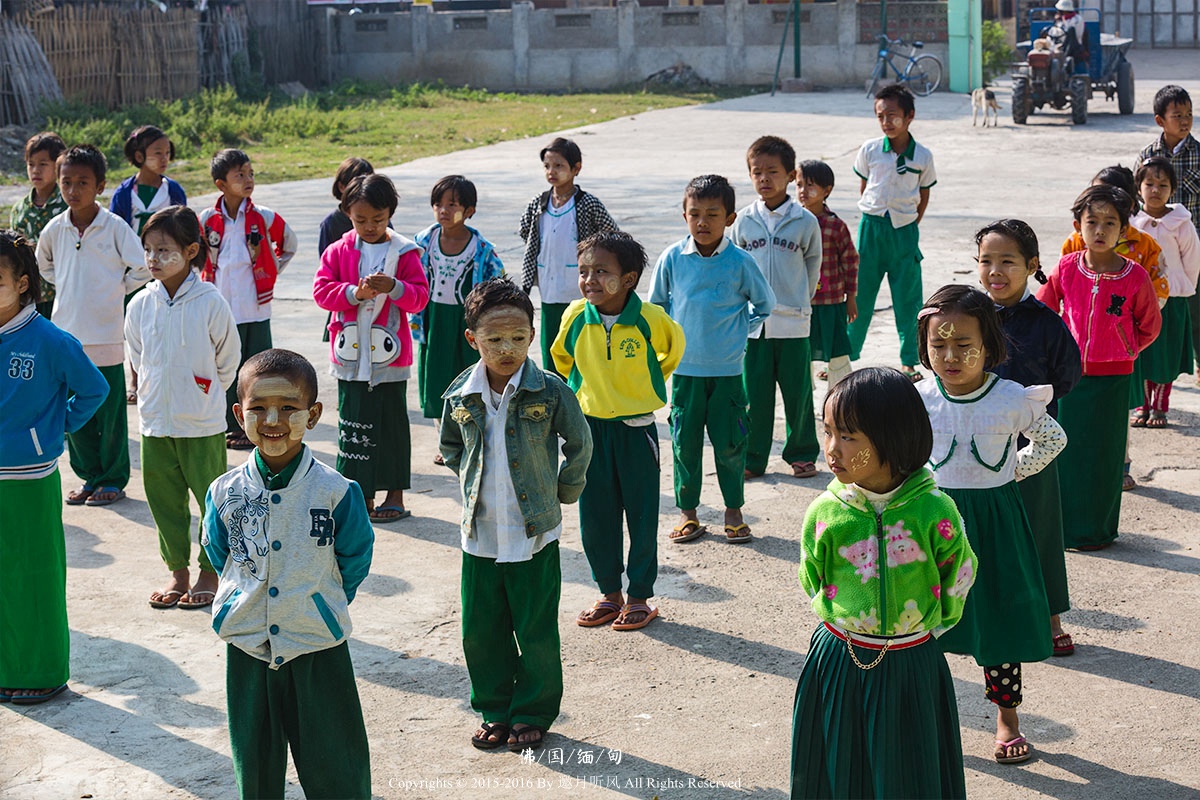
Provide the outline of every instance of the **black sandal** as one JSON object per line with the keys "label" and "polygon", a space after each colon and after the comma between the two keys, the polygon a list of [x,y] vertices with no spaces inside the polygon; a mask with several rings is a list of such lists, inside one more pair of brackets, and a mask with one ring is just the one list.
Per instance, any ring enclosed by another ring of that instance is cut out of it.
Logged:
{"label": "black sandal", "polygon": [[[505,723],[495,722],[491,723],[484,723],[479,727],[483,734],[482,738],[477,734],[472,736],[471,742],[474,747],[481,750],[492,750],[506,745],[511,728]],[[498,735],[497,739],[489,738],[494,734]]]}
{"label": "black sandal", "polygon": [[[510,737],[508,744],[508,748],[510,752],[519,753],[527,749],[532,750],[536,750],[542,747],[547,732],[546,728],[540,726],[517,723],[521,726],[519,730],[515,724],[510,732]],[[516,737],[529,732],[538,732],[539,738],[533,741],[522,742],[511,737]]]}

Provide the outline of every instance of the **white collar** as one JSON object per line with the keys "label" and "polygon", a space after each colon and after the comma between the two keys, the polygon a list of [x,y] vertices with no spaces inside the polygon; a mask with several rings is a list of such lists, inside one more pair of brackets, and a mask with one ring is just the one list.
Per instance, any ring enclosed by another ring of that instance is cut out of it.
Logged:
{"label": "white collar", "polygon": [[[699,254],[695,241],[690,234],[685,241],[681,252],[686,255],[691,254]],[[728,236],[723,235],[721,240],[712,254],[710,258],[719,255],[732,243]]]}
{"label": "white collar", "polygon": [[15,329],[26,323],[31,316],[37,313],[35,305],[31,303],[20,309],[14,317],[7,323],[0,327],[0,335]]}
{"label": "white collar", "polygon": [[[487,376],[485,363],[481,360],[476,363],[471,374],[460,391],[460,395],[465,397],[474,394],[478,394],[482,397],[487,397],[491,389]],[[515,393],[520,384],[526,364],[525,363],[511,376],[502,394],[509,396]]]}
{"label": "white collar", "polygon": [[761,198],[756,201],[755,206],[757,212],[760,216],[769,217],[776,217],[781,219],[792,215],[794,212],[793,206],[799,205],[792,197],[788,196],[787,199],[774,210],[768,208],[765,202]]}

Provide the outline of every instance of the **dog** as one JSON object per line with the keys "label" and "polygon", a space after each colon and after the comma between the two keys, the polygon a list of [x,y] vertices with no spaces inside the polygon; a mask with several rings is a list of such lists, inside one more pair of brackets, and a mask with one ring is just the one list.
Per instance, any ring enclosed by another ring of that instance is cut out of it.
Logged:
{"label": "dog", "polygon": [[977,124],[977,114],[981,109],[984,114],[984,127],[988,126],[988,118],[991,114],[993,121],[993,127],[998,126],[998,117],[1000,106],[992,90],[985,88],[977,88],[971,92],[972,120],[973,127]]}

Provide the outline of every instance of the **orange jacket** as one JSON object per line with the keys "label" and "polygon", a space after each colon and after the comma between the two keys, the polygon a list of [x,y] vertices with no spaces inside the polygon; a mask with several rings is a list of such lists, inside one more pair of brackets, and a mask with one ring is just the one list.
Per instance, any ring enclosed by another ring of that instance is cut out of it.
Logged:
{"label": "orange jacket", "polygon": [[[1141,265],[1148,272],[1160,309],[1164,306],[1170,294],[1170,287],[1166,275],[1161,272],[1158,265],[1161,252],[1161,248],[1153,238],[1129,225],[1125,231],[1125,236],[1115,249],[1118,254]],[[1061,255],[1066,255],[1086,249],[1081,234],[1076,230],[1062,244]]]}

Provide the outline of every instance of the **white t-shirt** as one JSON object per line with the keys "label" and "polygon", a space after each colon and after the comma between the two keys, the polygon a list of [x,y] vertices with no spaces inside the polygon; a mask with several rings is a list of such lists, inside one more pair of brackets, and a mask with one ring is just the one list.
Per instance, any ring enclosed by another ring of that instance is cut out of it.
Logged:
{"label": "white t-shirt", "polygon": [[552,203],[541,215],[539,225],[541,247],[538,258],[538,285],[542,303],[569,303],[580,298],[577,257],[578,231],[575,210],[575,200],[573,196],[561,208],[554,208]]}
{"label": "white t-shirt", "polygon": [[430,302],[452,305],[462,305],[465,301],[474,268],[474,262],[478,244],[478,237],[472,236],[466,247],[458,255],[447,255],[440,248],[440,235],[433,235],[428,248],[430,268]]}

